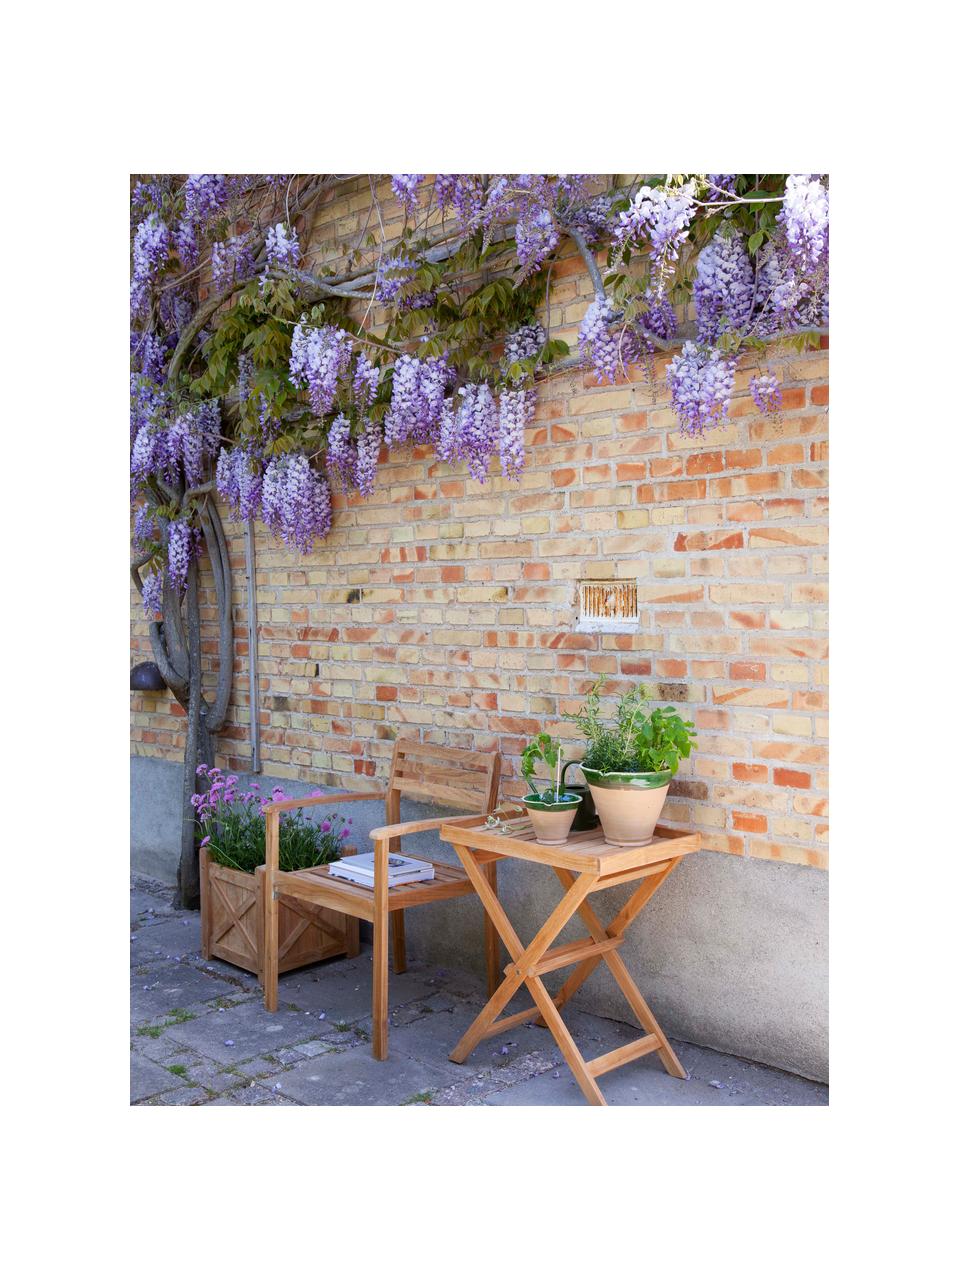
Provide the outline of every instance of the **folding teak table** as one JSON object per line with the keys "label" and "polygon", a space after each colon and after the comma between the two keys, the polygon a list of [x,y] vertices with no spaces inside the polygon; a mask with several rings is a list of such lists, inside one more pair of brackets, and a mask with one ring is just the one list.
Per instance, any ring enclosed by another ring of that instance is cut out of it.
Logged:
{"label": "folding teak table", "polygon": [[[584,1095],[592,1105],[606,1105],[596,1077],[654,1051],[658,1054],[667,1072],[683,1080],[688,1076],[618,954],[627,928],[684,856],[700,849],[701,835],[658,827],[650,845],[626,848],[607,845],[600,830],[573,833],[562,846],[538,845],[528,819],[490,829],[479,819],[475,825],[443,825],[440,837],[452,844],[512,960],[499,987],[449,1056],[454,1062],[463,1062],[481,1041],[532,1019],[549,1028]],[[646,1035],[592,1060],[584,1060],[559,1012],[602,960],[606,964]],[[509,857],[553,867],[565,893],[532,941],[525,947],[510,922],[497,895],[495,877],[484,872],[487,864]],[[607,927],[603,925],[587,899],[600,890],[636,881],[640,884]],[[575,913],[586,926],[589,937],[554,947],[550,946]],[[536,1004],[510,1016],[499,1016],[523,983],[529,990]],[[575,965],[556,995],[551,996],[543,982],[543,974]]]}

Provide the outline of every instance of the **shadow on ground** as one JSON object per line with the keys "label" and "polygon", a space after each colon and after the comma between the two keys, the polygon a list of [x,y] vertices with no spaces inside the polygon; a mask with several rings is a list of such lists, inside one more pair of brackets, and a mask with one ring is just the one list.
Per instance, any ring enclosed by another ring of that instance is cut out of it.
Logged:
{"label": "shadow on ground", "polygon": [[[486,1000],[481,980],[470,974],[411,963],[407,973],[390,978],[390,1041],[388,1061],[376,1062],[370,1055],[371,958],[368,950],[357,957],[315,965],[280,978],[278,1012],[265,1012],[255,978],[225,963],[203,960],[199,953],[199,915],[172,909],[170,888],[135,876],[131,896],[131,1104],[136,1105],[278,1106],[317,1105],[579,1106],[587,1104],[548,1031],[528,1023],[481,1043],[463,1066],[451,1062],[447,1056]],[[675,1041],[674,1046],[691,1079],[682,1082],[667,1075],[653,1054],[603,1076],[602,1087],[610,1105],[669,1106],[826,1106],[826,1086],[704,1048]],[[637,1027],[585,1013],[574,1006],[565,1010],[565,1018],[585,1057],[595,1057],[638,1037]]]}

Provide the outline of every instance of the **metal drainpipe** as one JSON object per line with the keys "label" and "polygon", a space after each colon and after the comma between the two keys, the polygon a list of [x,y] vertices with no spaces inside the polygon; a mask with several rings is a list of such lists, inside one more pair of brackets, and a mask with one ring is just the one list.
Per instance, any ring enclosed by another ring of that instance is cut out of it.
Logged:
{"label": "metal drainpipe", "polygon": [[245,536],[245,547],[248,629],[249,688],[252,752],[251,769],[253,773],[261,773],[260,746],[258,655],[258,627],[255,561],[254,526],[252,519],[247,521]]}

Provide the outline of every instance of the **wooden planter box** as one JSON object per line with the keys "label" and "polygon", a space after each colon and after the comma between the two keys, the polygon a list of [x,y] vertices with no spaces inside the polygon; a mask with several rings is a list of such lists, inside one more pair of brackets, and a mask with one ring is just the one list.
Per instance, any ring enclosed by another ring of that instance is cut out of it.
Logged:
{"label": "wooden planter box", "polygon": [[[200,852],[201,922],[201,953],[205,959],[219,958],[260,976],[264,921],[264,866],[259,867],[254,875],[222,866],[211,859],[204,847]],[[337,956],[356,956],[359,952],[359,920],[337,911],[282,895],[279,900],[279,973]],[[344,848],[345,855],[356,850]]]}

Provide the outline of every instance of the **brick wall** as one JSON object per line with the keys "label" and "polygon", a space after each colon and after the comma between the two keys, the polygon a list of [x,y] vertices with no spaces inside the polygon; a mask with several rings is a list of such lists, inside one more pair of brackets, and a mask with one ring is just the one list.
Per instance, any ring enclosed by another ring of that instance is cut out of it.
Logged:
{"label": "brick wall", "polygon": [[[642,678],[657,698],[684,707],[698,726],[699,748],[672,786],[664,817],[702,830],[706,847],[725,853],[825,867],[827,833],[827,352],[771,360],[784,385],[783,411],[775,421],[756,414],[741,372],[729,423],[694,441],[681,436],[667,402],[660,356],[653,393],[643,378],[600,388],[580,372],[557,375],[540,385],[538,414],[527,434],[528,461],[520,483],[494,476],[482,486],[423,447],[400,449],[382,462],[374,497],[336,501],[333,533],[302,559],[258,529],[256,541],[263,770],[270,775],[354,786],[385,773],[397,734],[504,752],[504,794],[521,795],[518,755],[528,736],[542,728],[572,737],[561,713],[575,709],[597,675],[608,674],[611,694]],[[249,712],[242,528],[227,523],[235,575],[236,671],[231,721],[220,741],[222,766],[239,769],[249,764]],[[590,578],[639,578],[640,620],[636,634],[578,634],[575,583]],[[133,696],[131,749],[138,755],[180,758],[184,718],[171,697]],[[572,257],[557,264],[551,289],[552,332],[571,341],[592,294],[582,264]],[[315,236],[317,260],[333,260],[323,245],[359,232],[365,217],[360,186],[336,205]],[[137,601],[132,610],[133,662],[150,656],[146,627]],[[215,662],[213,631],[205,641]]]}

